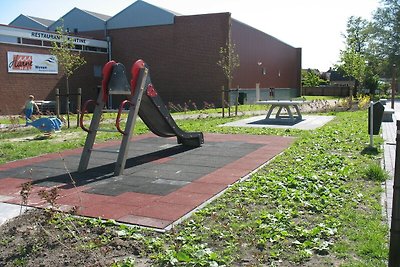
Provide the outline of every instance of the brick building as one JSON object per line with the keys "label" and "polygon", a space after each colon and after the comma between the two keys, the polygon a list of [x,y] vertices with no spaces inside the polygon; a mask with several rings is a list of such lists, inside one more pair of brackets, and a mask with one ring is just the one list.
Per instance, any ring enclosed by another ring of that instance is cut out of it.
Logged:
{"label": "brick building", "polygon": [[[64,29],[74,29],[70,36],[77,39],[76,48],[85,57],[87,64],[77,70],[71,78],[70,87],[72,93],[78,88],[82,88],[83,100],[96,98],[101,80],[101,67],[110,59],[123,63],[128,71],[135,60],[142,59],[149,65],[152,81],[165,103],[183,104],[191,101],[202,107],[204,102],[221,105],[221,86],[228,87],[228,82],[217,62],[220,58],[219,49],[229,41],[235,44],[240,58],[240,67],[235,71],[232,86],[253,90],[258,82],[262,88],[288,89],[291,97],[299,94],[301,83],[301,49],[293,47],[271,36],[232,18],[230,13],[220,13],[185,16],[160,8],[139,0],[112,17],[81,10],[75,8],[60,19],[64,22]],[[48,46],[50,45],[52,31],[60,22],[56,21],[48,27],[48,32],[41,29],[25,29],[11,25],[0,25],[0,114],[13,114],[18,113],[28,94],[34,94],[37,99],[54,100],[54,88],[60,88],[61,92],[65,91],[65,80],[61,71],[52,74],[32,73],[16,73],[9,70],[7,58],[10,51],[15,53],[50,54]],[[118,106],[121,99],[113,98],[113,105]],[[89,24],[81,25],[82,21],[93,21],[93,26]],[[88,16],[91,20],[83,20],[81,16]],[[104,29],[99,28],[104,21]],[[72,98],[72,106],[76,104]]]}

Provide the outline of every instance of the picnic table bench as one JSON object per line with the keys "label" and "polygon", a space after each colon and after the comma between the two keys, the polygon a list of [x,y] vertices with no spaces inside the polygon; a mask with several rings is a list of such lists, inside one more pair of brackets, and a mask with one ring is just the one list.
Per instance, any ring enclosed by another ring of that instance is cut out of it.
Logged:
{"label": "picnic table bench", "polygon": [[[276,108],[278,109],[276,114],[275,116],[275,120],[280,120],[284,119],[290,122],[302,121],[302,116],[299,107],[299,105],[303,104],[308,103],[307,101],[297,100],[267,100],[265,101],[257,101],[254,103],[261,105],[271,105],[271,106],[268,111],[265,119],[270,121],[273,110]],[[282,116],[281,113],[283,108],[286,109],[288,115],[286,116]],[[291,110],[290,107],[291,106],[294,108],[295,112],[294,114]]]}

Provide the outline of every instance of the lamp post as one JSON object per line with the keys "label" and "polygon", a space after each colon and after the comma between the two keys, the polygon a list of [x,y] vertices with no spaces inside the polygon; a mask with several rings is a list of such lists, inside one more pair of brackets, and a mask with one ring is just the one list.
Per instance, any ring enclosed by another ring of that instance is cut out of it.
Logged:
{"label": "lamp post", "polygon": [[392,76],[391,93],[391,108],[394,109],[394,102],[396,87],[397,87],[396,84],[396,64],[393,64],[392,69]]}

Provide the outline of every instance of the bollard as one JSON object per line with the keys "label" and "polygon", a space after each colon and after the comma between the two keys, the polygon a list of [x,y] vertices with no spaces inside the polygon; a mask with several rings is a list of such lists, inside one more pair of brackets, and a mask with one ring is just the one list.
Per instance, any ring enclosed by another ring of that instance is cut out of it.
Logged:
{"label": "bollard", "polygon": [[396,135],[396,146],[395,169],[394,177],[393,196],[392,215],[391,222],[390,237],[389,260],[388,267],[396,267],[400,266],[400,252],[399,254],[400,246],[400,123],[399,119],[396,123],[397,128]]}

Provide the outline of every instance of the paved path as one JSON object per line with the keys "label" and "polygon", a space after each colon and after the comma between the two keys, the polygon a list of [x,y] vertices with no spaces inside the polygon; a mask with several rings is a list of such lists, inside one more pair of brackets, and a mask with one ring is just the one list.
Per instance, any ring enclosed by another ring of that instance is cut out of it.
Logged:
{"label": "paved path", "polygon": [[[394,104],[395,113],[392,122],[382,122],[382,130],[384,142],[384,166],[385,170],[389,173],[390,178],[385,182],[384,200],[386,208],[386,214],[389,227],[390,227],[391,223],[392,208],[393,194],[393,190],[394,174],[395,166],[396,158],[395,160],[396,148],[396,120],[400,120],[400,101],[395,101]],[[389,99],[386,105],[391,108],[391,103]]]}

